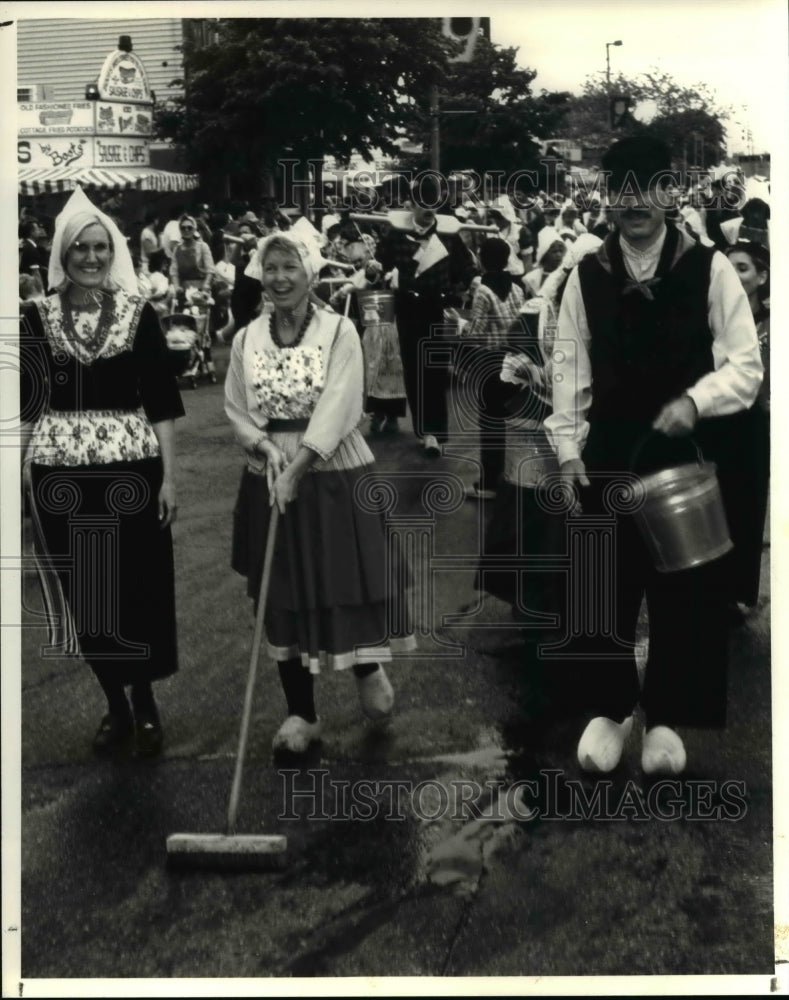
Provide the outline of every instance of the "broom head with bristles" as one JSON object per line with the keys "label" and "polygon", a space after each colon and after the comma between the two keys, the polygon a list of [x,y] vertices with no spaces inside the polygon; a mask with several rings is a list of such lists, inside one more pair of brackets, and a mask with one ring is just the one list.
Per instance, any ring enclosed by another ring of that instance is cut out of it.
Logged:
{"label": "broom head with bristles", "polygon": [[246,868],[261,867],[279,867],[287,850],[287,838],[282,835],[236,835],[218,834],[176,833],[167,837],[166,846],[168,863],[179,866],[196,867]]}

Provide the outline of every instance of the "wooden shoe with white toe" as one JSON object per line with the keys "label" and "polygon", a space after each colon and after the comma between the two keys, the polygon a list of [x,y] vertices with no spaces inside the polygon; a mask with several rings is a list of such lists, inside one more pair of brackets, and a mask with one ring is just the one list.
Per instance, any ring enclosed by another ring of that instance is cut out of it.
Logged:
{"label": "wooden shoe with white toe", "polygon": [[283,751],[296,754],[304,754],[308,749],[310,744],[320,739],[321,733],[321,724],[319,718],[312,724],[296,714],[287,717],[274,737],[272,743],[272,748],[274,752]]}
{"label": "wooden shoe with white toe", "polygon": [[633,718],[631,715],[620,724],[606,717],[597,717],[591,720],[583,732],[577,748],[577,758],[582,769],[588,772],[610,772],[619,764],[626,740],[632,728]]}
{"label": "wooden shoe with white toe", "polygon": [[391,713],[394,702],[394,692],[391,684],[383,668],[379,667],[378,669],[364,677],[356,679],[361,707],[365,715],[371,719],[382,719]]}
{"label": "wooden shoe with white toe", "polygon": [[667,726],[658,725],[645,731],[642,750],[642,769],[645,775],[675,775],[683,772],[686,765],[686,753],[683,742],[679,735]]}

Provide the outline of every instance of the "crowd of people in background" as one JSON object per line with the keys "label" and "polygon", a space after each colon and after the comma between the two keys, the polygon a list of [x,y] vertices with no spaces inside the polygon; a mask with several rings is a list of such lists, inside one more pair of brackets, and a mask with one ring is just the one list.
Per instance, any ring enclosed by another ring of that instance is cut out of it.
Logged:
{"label": "crowd of people in background", "polygon": [[[541,333],[556,328],[561,287],[583,254],[596,250],[616,225],[605,195],[596,187],[568,183],[566,193],[539,191],[527,197],[502,193],[483,199],[472,194],[450,199],[448,187],[428,181],[378,192],[375,211],[354,210],[331,194],[307,217],[295,208],[281,208],[274,198],[264,198],[254,211],[249,201],[235,201],[224,207],[203,203],[174,205],[168,212],[153,206],[136,225],[124,220],[121,196],[109,195],[101,206],[126,237],[137,276],[139,292],[166,324],[168,315],[188,313],[201,316],[201,363],[209,379],[216,381],[211,345],[227,342],[270,304],[261,284],[247,274],[250,260],[262,240],[273,233],[292,231],[315,247],[324,262],[311,293],[315,304],[348,315],[365,341],[366,407],[374,434],[397,429],[409,406],[415,432],[429,455],[438,456],[448,438],[446,402],[447,370],[424,364],[420,346],[436,327],[452,328],[460,340],[479,339],[490,356],[500,359],[507,353],[508,331],[516,314]],[[667,221],[701,244],[729,253],[745,241],[764,249],[760,263],[769,258],[769,184],[762,178],[745,179],[738,171],[722,167],[696,178],[694,184],[668,186]],[[480,475],[467,493],[475,499],[493,498],[504,465],[502,429],[504,392],[497,372],[476,394],[480,411],[497,431],[483,434]],[[20,300],[43,297],[48,288],[47,267],[53,220],[23,209],[19,222]],[[363,309],[364,292],[391,291],[395,313],[384,323]],[[416,224],[411,233],[388,224],[386,210],[410,209]],[[764,358],[768,359],[769,297],[761,294],[759,318]],[[455,368],[468,374],[468,350],[465,365],[458,351]],[[453,217],[452,233],[440,224],[443,215]]]}
{"label": "crowd of people in background", "polygon": [[[176,205],[170,210],[152,208],[135,224],[124,217],[120,196],[105,198],[102,207],[126,237],[140,279],[142,295],[156,304],[164,298],[167,306],[182,305],[186,283],[198,281],[213,299],[212,328],[228,335],[232,292],[259,241],[274,231],[287,231],[302,216],[297,209],[281,209],[273,198],[264,200],[255,212],[248,201],[235,201],[223,209],[205,203]],[[451,214],[462,224],[494,226],[510,248],[506,271],[514,276],[528,298],[538,296],[542,283],[560,264],[570,245],[585,232],[602,238],[614,227],[599,190],[568,185],[568,194],[540,191],[527,198],[502,193],[492,198],[466,197],[452,207],[447,196],[437,209],[440,214]],[[769,184],[760,179],[748,183],[729,167],[705,175],[709,183],[672,188],[673,205],[668,217],[700,242],[724,250],[743,237],[769,248]],[[359,264],[359,243],[365,245],[371,258],[389,227],[380,218],[381,209],[374,210],[369,223],[349,221],[350,210],[329,194],[321,212],[310,212],[310,222],[318,229],[321,252],[330,260]],[[55,219],[23,207],[18,221],[20,300],[43,295],[47,290],[47,264]],[[479,251],[485,234],[460,230],[459,234],[473,256],[474,275],[482,275]],[[407,196],[386,201],[389,209],[413,207]],[[169,295],[163,296],[161,278],[148,279],[157,274],[167,279]],[[194,276],[184,279],[185,267]],[[338,302],[335,288],[331,306]]]}
{"label": "crowd of people in background", "polygon": [[[409,410],[414,433],[426,457],[441,457],[452,434],[448,405],[452,383],[477,407],[479,422],[479,474],[466,489],[468,499],[490,504],[485,551],[510,554],[520,518],[527,518],[531,546],[549,546],[557,528],[533,500],[541,477],[571,464],[579,484],[588,487],[580,457],[562,457],[563,440],[549,440],[557,425],[553,341],[571,328],[568,317],[574,309],[579,350],[587,350],[586,312],[596,323],[599,304],[577,276],[617,295],[634,292],[620,311],[625,325],[641,313],[659,330],[661,304],[654,306],[653,284],[673,287],[675,263],[723,255],[727,295],[746,293],[765,376],[761,393],[748,404],[759,416],[746,425],[755,439],[741,442],[739,475],[748,485],[731,490],[736,585],[728,595],[730,610],[757,605],[769,475],[769,185],[749,183],[730,170],[720,170],[695,187],[662,186],[667,202],[654,217],[659,249],[649,259],[619,242],[623,216],[597,190],[540,191],[528,197],[463,198],[453,206],[437,178],[415,185],[381,212],[354,211],[330,196],[319,213],[280,208],[272,198],[253,208],[247,203],[177,205],[169,213],[152,208],[135,227],[127,224],[119,198],[106,199],[98,218],[128,250],[137,291],[166,329],[173,315],[191,313],[202,316],[202,358],[211,380],[216,382],[211,345],[234,343],[235,379],[237,422],[246,428],[244,381],[239,333],[285,324],[291,314],[279,300],[277,279],[263,270],[273,245],[283,258],[294,257],[308,276],[299,287],[298,307],[304,323],[358,334],[360,342],[342,348],[363,358],[363,405],[370,437],[397,430]],[[20,300],[47,300],[53,221],[24,210],[19,221]],[[621,750],[630,703],[611,681],[609,703],[579,744],[579,760],[588,771],[611,769],[610,745]],[[307,746],[318,729],[310,692],[293,687],[291,673],[283,677],[291,715],[303,720],[289,744]],[[685,751],[663,733],[645,751],[645,770],[681,771]],[[285,629],[277,656],[282,663],[299,658],[297,636]],[[489,575],[483,586],[518,607],[519,598],[504,581]],[[530,606],[556,609],[557,594],[544,582]],[[698,280],[700,301],[718,302],[709,277]],[[349,469],[363,468],[372,458],[358,441]],[[384,673],[356,669],[361,693],[371,676],[388,686]],[[723,344],[731,322],[718,316],[711,335]],[[307,424],[307,413],[274,420],[275,425]],[[601,386],[605,370],[593,349],[590,363]],[[701,404],[686,390],[698,420],[719,413],[700,413]],[[356,409],[341,433],[355,433]],[[339,437],[319,455],[328,462]],[[430,347],[443,347],[442,360],[432,360]],[[715,378],[722,360],[712,348]],[[374,696],[389,704],[389,687]],[[642,586],[642,567],[629,568]],[[303,331],[284,341],[299,344]],[[588,389],[579,386],[575,406]]]}
{"label": "crowd of people in background", "polygon": [[[249,201],[236,201],[224,207],[204,203],[175,205],[168,211],[152,207],[136,225],[124,219],[121,195],[105,197],[102,207],[126,237],[138,280],[139,292],[165,323],[168,315],[188,313],[201,316],[201,363],[210,380],[216,381],[211,345],[227,342],[270,304],[259,283],[247,274],[251,256],[266,236],[292,230],[315,246],[324,262],[312,293],[315,303],[348,315],[365,341],[367,384],[365,412],[371,416],[373,433],[396,430],[409,405],[417,434],[429,455],[439,455],[447,439],[446,372],[423,364],[417,354],[430,330],[448,323],[462,339],[479,338],[501,357],[507,343],[506,328],[517,311],[533,318],[535,326],[556,325],[556,314],[548,321],[544,313],[558,310],[557,286],[579,260],[581,247],[589,253],[616,227],[604,193],[596,188],[568,184],[566,193],[540,191],[527,197],[503,193],[484,199],[473,194],[451,199],[446,185],[422,183],[379,192],[378,204],[415,213],[416,229],[408,234],[388,223],[385,210],[353,211],[331,194],[307,217],[295,208],[281,208],[273,198],[264,199],[254,211]],[[700,243],[727,252],[745,239],[769,252],[769,184],[760,178],[746,180],[737,171],[722,167],[698,178],[694,185],[669,187],[668,221]],[[19,222],[20,300],[43,297],[48,289],[47,268],[53,220],[23,209]],[[485,499],[494,495],[503,459],[502,442],[487,434],[482,466],[492,469],[469,489],[469,496]],[[396,306],[390,323],[372,322],[372,313],[364,314],[362,292],[391,291]],[[503,419],[499,378],[481,391],[480,404],[495,425]],[[439,224],[443,215],[453,217],[452,234]],[[769,317],[769,297],[761,310]]]}

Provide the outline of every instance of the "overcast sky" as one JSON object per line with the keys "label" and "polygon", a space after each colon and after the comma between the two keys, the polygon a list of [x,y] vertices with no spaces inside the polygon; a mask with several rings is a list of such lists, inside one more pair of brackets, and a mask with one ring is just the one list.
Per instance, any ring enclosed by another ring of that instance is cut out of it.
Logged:
{"label": "overcast sky", "polygon": [[609,48],[612,77],[619,71],[632,77],[654,67],[667,72],[684,86],[704,82],[717,94],[721,104],[737,107],[736,117],[749,120],[757,149],[768,148],[772,130],[786,127],[786,117],[776,113],[785,103],[787,65],[786,4],[781,0],[662,0],[650,3],[615,0],[548,0],[538,3],[499,3],[491,6],[493,42],[519,48],[518,62],[539,72],[533,88],[577,92],[588,74],[606,71],[606,42],[621,40],[623,45]]}
{"label": "overcast sky", "polygon": [[3,18],[83,16],[91,17],[224,16],[426,16],[485,14],[491,16],[493,42],[519,48],[518,63],[538,71],[534,89],[578,91],[588,74],[606,69],[606,42],[620,40],[623,46],[610,48],[612,76],[620,71],[632,76],[654,67],[665,70],[684,86],[706,81],[723,104],[737,106],[736,116],[750,125],[756,152],[772,148],[776,129],[784,128],[787,120],[787,20],[785,0],[541,0],[500,0],[451,2],[380,0],[265,0],[243,3],[89,3],[0,3]]}

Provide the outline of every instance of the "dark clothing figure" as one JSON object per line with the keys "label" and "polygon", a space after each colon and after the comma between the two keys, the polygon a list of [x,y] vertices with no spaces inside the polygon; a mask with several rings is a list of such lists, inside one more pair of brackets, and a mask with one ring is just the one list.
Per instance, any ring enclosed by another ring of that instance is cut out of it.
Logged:
{"label": "dark clothing figure", "polygon": [[474,258],[459,236],[438,237],[435,224],[423,234],[392,230],[380,241],[377,257],[387,272],[397,267],[395,311],[403,365],[405,385],[415,433],[419,437],[433,436],[439,443],[446,442],[448,434],[447,392],[449,381],[450,348],[441,339],[445,306],[460,304],[460,293],[467,289],[475,272]]}

